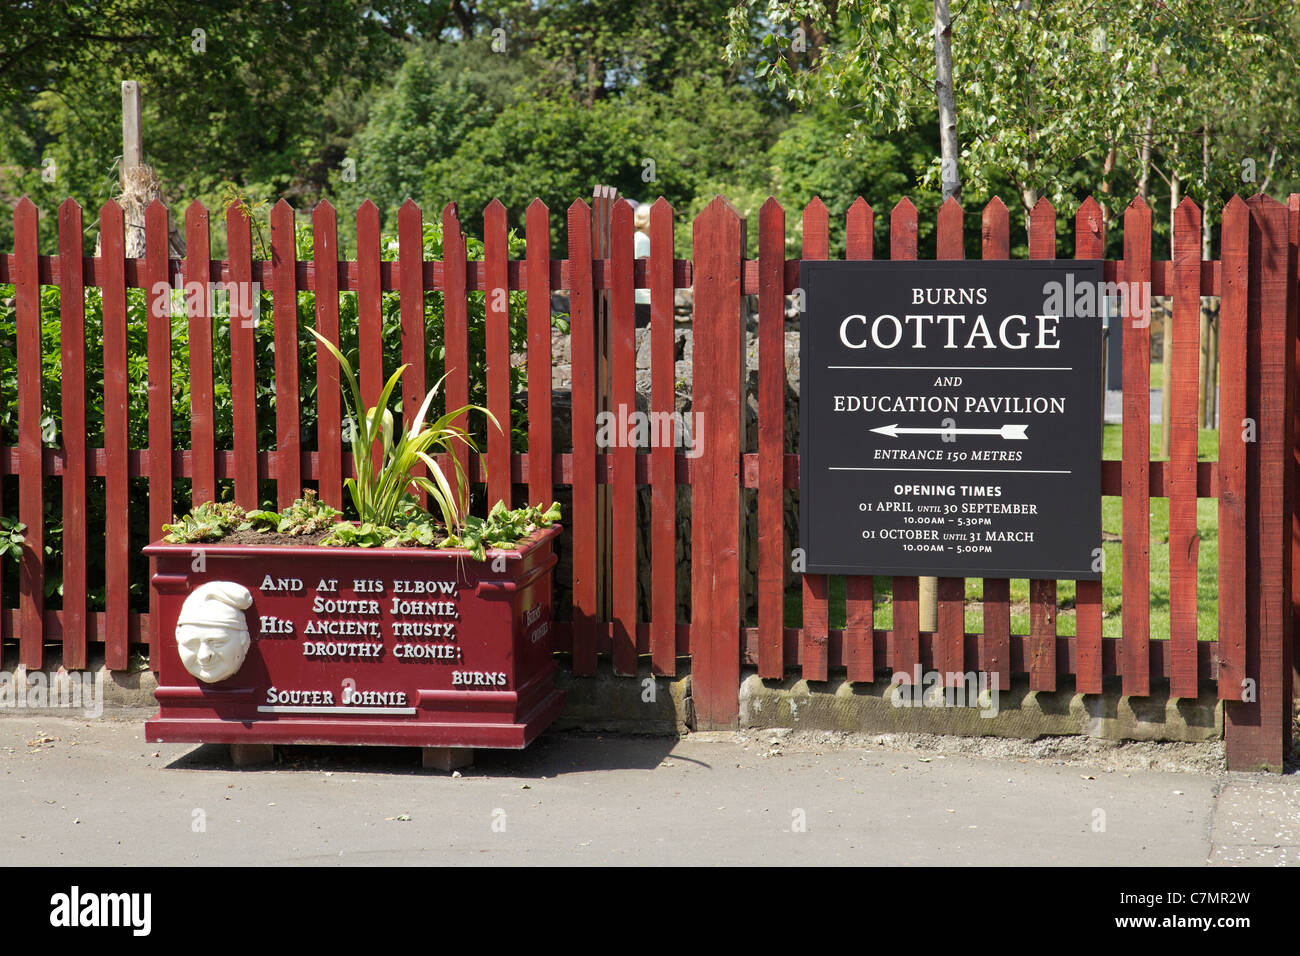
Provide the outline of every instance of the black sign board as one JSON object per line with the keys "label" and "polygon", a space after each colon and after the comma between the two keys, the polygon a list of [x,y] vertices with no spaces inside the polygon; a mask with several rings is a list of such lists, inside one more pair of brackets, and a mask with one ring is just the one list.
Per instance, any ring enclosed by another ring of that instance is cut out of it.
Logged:
{"label": "black sign board", "polygon": [[1098,580],[1100,576],[1100,471],[1102,412],[1102,263],[1089,261],[804,261],[800,278],[806,302],[801,328],[800,528],[807,572],[829,574],[930,574],[938,576]]}

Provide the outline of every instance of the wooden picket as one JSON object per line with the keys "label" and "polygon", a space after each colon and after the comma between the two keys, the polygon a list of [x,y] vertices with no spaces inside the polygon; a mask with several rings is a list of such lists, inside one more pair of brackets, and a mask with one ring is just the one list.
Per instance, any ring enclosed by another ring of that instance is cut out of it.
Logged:
{"label": "wooden picket", "polygon": [[788,551],[785,539],[784,503],[785,381],[784,320],[785,213],[775,199],[769,198],[760,211],[759,281],[758,478],[758,620],[759,642],[758,673],[761,678],[780,679],[784,674],[784,619],[785,571]]}
{"label": "wooden picket", "polygon": [[[1103,692],[1103,586],[1101,581],[1077,581],[1076,586],[1076,627],[1077,643],[1075,673],[1075,688],[1078,693],[1098,694]],[[1090,197],[1080,206],[1075,219],[1075,258],[1081,260],[1098,260],[1104,257],[1104,222],[1099,204]],[[1104,572],[1104,553],[1102,567]]]}
{"label": "wooden picket", "polygon": [[510,484],[510,392],[507,223],[505,207],[497,200],[493,200],[484,211],[484,235],[486,270],[486,300],[487,408],[496,419],[497,427],[487,427],[487,478],[489,507],[500,501],[508,508],[512,507]]}
{"label": "wooden picket", "polygon": [[611,289],[610,294],[610,411],[614,418],[613,428],[615,443],[612,453],[612,499],[611,546],[618,559],[612,562],[612,666],[616,674],[635,675],[637,668],[637,593],[636,480],[637,450],[629,436],[620,433],[624,426],[620,422],[637,411],[635,379],[636,356],[633,209],[627,202],[619,202],[612,214],[610,236]]}
{"label": "wooden picket", "polygon": [[230,368],[234,447],[234,501],[245,509],[260,508],[258,489],[258,432],[256,398],[255,332],[260,316],[255,315],[257,296],[253,286],[251,220],[241,204],[233,204],[226,209],[228,260],[226,272],[228,276],[227,294],[229,303]]}
{"label": "wooden picket", "polygon": [[[803,652],[802,671],[805,680],[826,681],[829,675],[828,635],[829,619],[829,581],[827,575],[803,574],[803,609],[804,615],[802,641]],[[804,210],[802,260],[824,260],[829,258],[828,214],[826,208],[819,198],[814,198]]]}
{"label": "wooden picket", "polygon": [[[187,257],[184,264],[183,275],[187,297],[189,373],[192,466],[191,470],[192,504],[197,505],[216,498],[214,395],[212,355],[212,318],[210,310],[210,232],[208,211],[196,200],[188,208],[185,216]],[[232,236],[228,238],[232,244],[238,241]],[[232,367],[234,362],[232,342]]]}
{"label": "wooden picket", "polygon": [[526,229],[527,283],[527,363],[528,381],[527,404],[529,415],[529,500],[534,503],[549,503],[553,500],[551,363],[550,240],[549,209],[539,200],[535,200],[527,209]]}
{"label": "wooden picket", "polygon": [[1243,434],[1247,410],[1249,242],[1250,212],[1241,197],[1235,197],[1224,207],[1221,244],[1222,264],[1219,355],[1220,359],[1219,389],[1218,510],[1219,559],[1218,578],[1218,629],[1219,697],[1225,700],[1241,700],[1246,684],[1246,575],[1238,571],[1246,565],[1247,446]]}
{"label": "wooden picket", "polygon": [[274,359],[277,450],[276,500],[278,509],[288,508],[302,492],[298,359],[297,283],[296,270],[296,233],[293,209],[282,198],[271,211],[273,313],[275,354]]}
{"label": "wooden picket", "polygon": [[[147,318],[148,436],[147,459],[149,528],[158,529],[172,518],[174,464],[173,457],[174,436],[171,405],[172,387],[171,287],[172,269],[168,245],[170,220],[168,210],[161,201],[154,199],[146,209],[146,264],[145,275]],[[107,656],[109,660],[127,662],[127,635],[121,635],[119,647],[111,648]],[[157,655],[152,653],[155,642],[154,628],[142,627],[140,636],[149,645],[151,662],[157,661]],[[149,602],[150,620],[157,620],[157,594],[151,586]],[[156,571],[156,559],[150,558],[148,567],[151,578]],[[131,628],[131,616],[127,614],[127,624]]]}
{"label": "wooden picket", "polygon": [[570,330],[572,382],[571,402],[572,492],[572,600],[573,612],[572,667],[576,675],[594,675],[597,667],[597,541],[595,420],[597,409],[596,372],[596,322],[592,262],[592,233],[591,210],[585,202],[577,199],[568,210]]}
{"label": "wooden picket", "polygon": [[1150,411],[1150,348],[1151,296],[1134,296],[1130,290],[1141,287],[1151,288],[1151,212],[1140,196],[1129,205],[1124,218],[1124,271],[1121,278],[1129,292],[1123,298],[1125,305],[1122,351],[1122,445],[1123,497],[1121,538],[1123,543],[1122,596],[1122,634],[1124,657],[1121,673],[1124,694],[1145,697],[1149,692],[1149,621]]}
{"label": "wooden picket", "polygon": [[[1055,691],[1057,676],[1057,585],[1055,580],[1031,580],[1029,584],[1030,622],[1030,689],[1034,691]],[[1034,259],[1056,259],[1056,212],[1045,197],[1039,199],[1031,211],[1029,227],[1029,258]]]}
{"label": "wooden picket", "polygon": [[[909,684],[914,682],[916,668],[921,662],[920,632],[919,581],[917,577],[894,576],[892,580],[892,653],[888,661],[898,683]],[[915,260],[918,255],[918,222],[917,211],[911,200],[905,197],[895,205],[890,218],[890,258],[894,260]]]}
{"label": "wooden picket", "polygon": [[1197,530],[1197,497],[1196,493],[1198,370],[1199,344],[1201,236],[1200,210],[1188,197],[1175,210],[1173,246],[1174,279],[1172,321],[1171,381],[1167,385],[1172,391],[1169,474],[1169,586],[1171,671],[1170,693],[1181,698],[1198,696],[1197,655],[1197,557],[1200,540]]}
{"label": "wooden picket", "polygon": [[[870,681],[874,679],[874,576],[853,575],[845,578],[846,610],[844,661],[849,681]],[[850,207],[846,215],[846,260],[870,260],[873,256],[873,241],[874,215],[871,207],[860,196]]]}
{"label": "wooden picket", "polygon": [[[676,576],[677,484],[675,447],[662,442],[651,450],[652,515],[651,542],[651,646],[652,668],[655,674],[675,675],[677,652],[677,585]],[[653,413],[675,416],[676,412],[674,302],[673,209],[661,196],[652,206],[650,216],[649,286],[651,293],[651,409]]]}
{"label": "wooden picket", "polygon": [[21,628],[18,632],[22,664],[38,669],[43,663],[44,608],[44,460],[41,429],[42,407],[42,356],[37,218],[37,208],[25,196],[14,210],[15,253],[12,280],[15,290],[17,345],[19,473],[19,519],[26,527],[19,579]]}
{"label": "wooden picket", "polygon": [[[1008,579],[985,578],[982,586],[984,650],[979,659],[981,669],[990,675],[990,683],[996,674],[998,688],[1010,687],[1011,680],[1010,583]],[[992,260],[1008,259],[1010,254],[1009,217],[1007,208],[1000,198],[995,197],[986,205],[982,219],[982,258]]]}
{"label": "wooden picket", "polygon": [[[67,636],[64,642],[64,657],[76,663],[66,665],[83,667],[86,659],[87,606],[86,517],[87,474],[86,469],[85,294],[82,252],[82,209],[70,198],[59,206],[60,292],[60,357],[62,410],[60,432],[64,453],[64,472],[62,481],[63,565],[63,615]],[[124,317],[125,284],[110,280],[104,307],[105,326]],[[112,260],[116,272],[124,249],[106,240],[107,259]]]}
{"label": "wooden picket", "polygon": [[[1171,697],[1194,697],[1212,680],[1226,705],[1230,765],[1279,767],[1289,731],[1293,548],[1296,332],[1300,204],[1234,198],[1223,209],[1221,261],[1201,261],[1199,209],[1188,199],[1175,211],[1172,259],[1151,260],[1151,210],[1138,198],[1123,215],[1123,259],[1104,263],[1105,279],[1125,286],[1124,343],[1122,461],[1102,461],[1102,495],[1122,498],[1122,638],[1103,638],[1101,582],[1076,582],[1075,637],[1058,635],[1056,581],[1031,581],[1029,633],[1011,634],[1010,581],[985,579],[982,631],[966,633],[964,581],[940,579],[938,631],[921,633],[916,577],[893,578],[891,627],[876,630],[872,577],[846,577],[844,626],[832,626],[830,577],[791,574],[783,493],[798,488],[798,456],[785,453],[785,311],[803,260],[830,258],[829,212],[819,199],[803,208],[801,259],[786,259],[786,210],[770,199],[758,215],[758,259],[744,260],[744,222],[723,199],[695,219],[691,259],[674,258],[672,207],[661,199],[651,208],[649,260],[634,259],[632,208],[603,193],[594,207],[580,200],[567,209],[567,259],[551,258],[550,211],[538,200],[527,208],[525,260],[509,261],[506,208],[495,200],[484,211],[484,261],[470,263],[456,205],[444,208],[442,261],[424,260],[422,211],[410,201],[397,210],[398,261],[383,261],[379,210],[368,201],[356,212],[357,260],[341,260],[334,208],[316,206],[311,262],[297,262],[294,211],[282,201],[272,209],[270,260],[253,247],[250,220],[238,204],[226,211],[227,261],[211,260],[208,211],[196,201],[185,210],[186,256],[168,258],[168,210],[155,201],[146,212],[146,256],[127,260],[122,209],[110,201],[100,211],[100,252],[86,257],[81,248],[82,210],[70,200],[58,208],[57,255],[39,255],[37,209],[25,199],[14,208],[15,251],[0,258],[0,282],[15,287],[17,446],[0,449],[0,481],[17,480],[17,518],[28,526],[15,595],[0,593],[0,638],[17,640],[22,665],[41,667],[46,643],[60,644],[65,667],[88,667],[99,645],[110,668],[125,669],[132,644],[153,643],[156,606],[130,608],[130,516],[147,503],[130,501],[130,478],[148,480],[148,522],[155,531],[171,514],[173,479],[189,481],[192,502],[212,499],[232,479],[235,501],[256,507],[259,480],[274,481],[280,507],[316,482],[325,501],[342,506],[347,463],[337,367],[316,348],[316,434],[300,435],[297,293],[315,292],[315,327],[332,343],[357,334],[363,395],[373,403],[384,378],[383,295],[396,292],[401,318],[402,408],[416,406],[429,384],[424,299],[431,291],[444,297],[446,402],[456,408],[470,396],[469,296],[484,294],[487,405],[501,424],[478,453],[455,452],[471,480],[485,483],[489,500],[547,502],[564,486],[572,493],[563,546],[572,557],[572,617],[552,629],[576,676],[595,674],[604,656],[618,675],[678,673],[680,656],[691,656],[695,713],[700,727],[736,726],[741,666],[773,679],[798,670],[806,680],[912,678],[916,667],[956,676],[973,665],[1005,686],[1027,674],[1031,690],[1097,694],[1116,676],[1125,694],[1141,697],[1166,680]],[[688,451],[656,440],[643,455],[625,439],[597,448],[599,295],[609,303],[609,399],[616,421],[637,409],[635,291],[650,289],[650,412],[676,413],[675,291],[694,290],[692,408],[703,442]],[[270,290],[275,349],[275,440],[259,449],[255,316],[235,313],[230,324],[232,422],[214,420],[212,284],[226,285],[232,306],[256,305],[255,288]],[[1173,297],[1172,443],[1169,462],[1151,461],[1149,416],[1150,298]],[[1220,295],[1219,454],[1216,463],[1196,460],[1198,300]],[[129,447],[127,295],[146,290],[148,447]],[[1218,633],[1197,634],[1197,500],[1219,500]],[[55,448],[43,440],[40,288],[59,287],[61,416]],[[1150,499],[1169,499],[1170,640],[1150,634]],[[572,412],[570,435],[553,435],[551,294],[569,293]],[[185,374],[191,403],[189,445],[172,431],[171,289],[183,282],[188,331]],[[46,480],[59,482],[63,532],[63,606],[45,608]],[[105,478],[104,611],[89,611],[87,502],[97,478]],[[511,322],[526,321],[527,452],[511,451]],[[755,444],[746,443],[744,294],[758,296]],[[1106,241],[1101,206],[1088,198],[1074,214],[1074,258],[1102,260]],[[690,622],[678,621],[678,491],[690,490]],[[860,198],[844,213],[846,259],[874,256],[874,211]],[[988,260],[1010,257],[1010,215],[995,198],[981,212],[981,254]],[[964,258],[964,210],[951,200],[938,210],[935,252],[939,260]],[[906,198],[889,215],[890,258],[917,259],[917,210]],[[1040,199],[1028,221],[1030,258],[1057,257],[1056,210]],[[607,488],[612,549],[608,612],[601,610],[601,516],[590,506]],[[757,572],[748,581],[742,493],[757,491]],[[103,448],[87,447],[86,397],[97,390],[105,397]],[[103,345],[85,340],[85,289],[102,290]],[[647,538],[649,621],[638,621],[638,535]],[[802,626],[784,627],[786,582],[802,596]],[[357,295],[358,329],[340,329],[340,294]],[[86,380],[87,348],[103,348],[103,379]],[[637,529],[637,488],[650,486],[649,528]],[[757,590],[757,627],[745,627],[743,596]],[[511,316],[509,292],[527,293],[526,314]],[[216,434],[228,424],[235,438],[230,449],[216,448]]]}
{"label": "wooden picket", "polygon": [[[364,409],[351,409],[351,415],[360,416],[376,405],[386,380],[382,351],[383,346],[380,214],[374,203],[368,200],[361,204],[356,214],[357,262],[358,281],[357,289],[359,373],[359,386]],[[380,467],[381,441],[376,437],[371,454],[375,469]],[[449,347],[452,337],[452,323],[449,319],[447,332]]]}
{"label": "wooden picket", "polygon": [[[123,210],[111,200],[100,209],[100,227],[106,266],[102,296],[103,344],[104,439],[107,472],[105,498],[105,553],[106,663],[112,670],[126,667],[128,658],[129,563],[129,536],[127,336],[128,325],[124,253],[125,227]],[[84,629],[79,636],[72,628],[67,612],[68,578],[65,571],[65,623],[71,632],[64,639],[64,665],[71,670],[86,667]],[[64,480],[65,502],[74,483]],[[85,620],[84,590],[79,610]],[[85,507],[83,484],[79,506]],[[75,378],[84,382],[84,367]],[[65,522],[65,548],[68,544],[68,530]],[[67,286],[61,286],[61,296],[66,294]],[[80,568],[84,582],[85,567]]]}
{"label": "wooden picket", "polygon": [[[320,500],[336,508],[343,508],[343,452],[341,424],[342,420],[339,365],[326,350],[317,345],[316,354],[318,479]],[[316,331],[335,346],[339,346],[339,278],[336,210],[327,202],[321,202],[313,212],[313,242]]]}

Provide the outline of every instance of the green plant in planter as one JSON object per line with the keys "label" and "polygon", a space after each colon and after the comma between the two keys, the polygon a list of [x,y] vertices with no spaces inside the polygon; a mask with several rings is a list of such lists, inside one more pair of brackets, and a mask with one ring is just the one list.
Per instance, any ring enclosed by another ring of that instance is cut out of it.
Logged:
{"label": "green plant in planter", "polygon": [[330,529],[341,513],[337,510],[319,500],[315,491],[311,489],[304,489],[302,496],[281,512],[266,510],[248,511],[239,530],[250,529],[262,532],[274,532],[295,536],[309,535]]}
{"label": "green plant in planter", "polygon": [[172,524],[164,524],[162,530],[167,533],[162,540],[172,543],[210,542],[219,540],[227,534],[240,528],[245,523],[245,511],[233,502],[204,502],[193,509],[192,513],[176,518]]}
{"label": "green plant in planter", "polygon": [[[452,422],[472,410],[481,411],[500,430],[500,424],[487,408],[470,405],[454,410],[427,424],[424,419],[443,378],[430,389],[415,417],[405,422],[395,441],[393,416],[387,406],[394,388],[409,365],[403,364],[387,381],[376,404],[362,414],[363,403],[360,390],[353,368],[338,348],[312,329],[308,329],[338,362],[351,393],[351,407],[356,411],[351,443],[355,477],[345,480],[363,527],[367,523],[383,529],[390,529],[400,504],[414,501],[413,488],[424,491],[441,514],[444,525],[452,534],[460,530],[469,505],[468,479],[457,457],[450,456],[455,469],[451,482],[430,453],[447,452],[458,439],[475,452],[479,450],[467,432]],[[372,460],[372,448],[376,440],[381,442],[381,457],[377,468]],[[412,474],[422,462],[432,477]]]}
{"label": "green plant in planter", "polygon": [[485,560],[487,548],[513,549],[519,540],[526,537],[538,528],[552,524],[561,518],[559,502],[553,502],[549,509],[543,510],[541,506],[530,506],[509,511],[502,502],[498,501],[486,519],[468,516],[459,532],[450,534],[439,543],[439,548],[465,548],[476,560]]}

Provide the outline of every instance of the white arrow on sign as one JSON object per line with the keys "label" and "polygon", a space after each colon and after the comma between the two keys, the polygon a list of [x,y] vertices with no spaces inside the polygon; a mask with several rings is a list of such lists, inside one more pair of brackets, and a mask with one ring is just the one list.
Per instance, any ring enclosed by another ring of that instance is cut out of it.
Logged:
{"label": "white arrow on sign", "polygon": [[895,424],[870,429],[871,431],[893,437],[904,434],[998,435],[1004,439],[1017,440],[1027,440],[1027,425],[1014,425],[1010,424],[994,429],[970,428],[919,428],[901,427]]}

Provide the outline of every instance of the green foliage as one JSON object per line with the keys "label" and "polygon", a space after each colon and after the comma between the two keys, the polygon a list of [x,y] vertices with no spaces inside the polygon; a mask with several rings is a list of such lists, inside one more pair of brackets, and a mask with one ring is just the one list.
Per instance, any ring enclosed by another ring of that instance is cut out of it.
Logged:
{"label": "green foliage", "polygon": [[486,560],[486,548],[513,549],[519,541],[541,527],[548,526],[561,518],[560,503],[554,502],[546,509],[539,505],[509,510],[498,500],[485,520],[472,515],[465,519],[463,528],[456,534],[450,534],[439,543],[438,547],[465,549],[477,560]]}
{"label": "green foliage", "polygon": [[393,537],[395,533],[393,529],[367,521],[358,523],[341,522],[320,542],[322,546],[332,547],[336,546],[383,547],[385,542]]}
{"label": "green foliage", "polygon": [[[474,450],[478,450],[468,433],[453,421],[470,410],[470,405],[455,409],[426,424],[426,416],[442,380],[429,390],[413,419],[403,424],[394,442],[394,417],[387,406],[392,393],[408,365],[402,365],[387,381],[376,404],[362,414],[363,402],[359,384],[350,363],[336,347],[313,329],[308,330],[339,364],[349,390],[355,415],[351,443],[355,475],[345,482],[361,520],[385,527],[390,524],[399,505],[414,498],[415,491],[424,491],[439,510],[447,529],[458,529],[469,506],[468,481],[458,456],[450,456],[455,470],[450,482],[431,454],[448,452],[457,440]],[[485,407],[475,409],[486,415],[499,430],[500,425]],[[378,461],[372,461],[372,444],[380,442]],[[423,463],[432,478],[414,473]]]}
{"label": "green foliage", "polygon": [[716,76],[734,82],[745,69],[727,63],[721,54],[725,36],[720,29],[732,0],[639,0],[635,3],[592,3],[587,0],[507,0],[480,8],[492,23],[503,28],[509,56],[529,52],[541,62],[532,88],[537,94],[569,96],[586,104],[635,88],[663,90],[680,76]]}
{"label": "green foliage", "polygon": [[[233,2],[222,0],[201,4],[159,4],[136,0],[87,0],[78,3],[0,4],[0,35],[9,43],[0,64],[0,101],[6,121],[0,129],[0,196],[28,195],[48,209],[69,194],[96,209],[116,188],[115,157],[121,156],[121,81],[128,77],[141,83],[145,157],[157,169],[170,197],[186,200],[210,192],[222,180],[265,184],[273,194],[291,193],[324,181],[325,168],[338,161],[337,114],[321,115],[333,92],[380,78],[410,36],[437,35],[446,4],[393,0],[361,5],[347,0],[319,0],[310,4]],[[7,246],[11,229],[6,217],[0,217],[0,246]]]}
{"label": "green foliage", "polygon": [[250,510],[245,515],[245,520],[239,530],[250,529],[262,532],[275,532],[292,536],[312,535],[330,528],[341,515],[339,511],[320,501],[313,489],[305,489],[302,496],[281,512],[265,510]]}
{"label": "green foliage", "polygon": [[432,158],[425,172],[424,197],[435,209],[450,201],[458,201],[468,227],[481,235],[481,210],[494,198],[500,198],[517,225],[532,198],[540,198],[551,208],[553,233],[561,234],[565,211],[576,198],[590,199],[596,180],[618,187],[621,194],[637,195],[643,187],[640,160],[645,154],[629,111],[613,101],[602,100],[588,107],[567,97],[515,104],[503,110],[491,125],[478,128],[468,133],[451,155]]}
{"label": "green foliage", "polygon": [[486,548],[514,549],[521,540],[540,528],[551,525],[561,518],[559,503],[554,503],[548,508],[538,505],[509,510],[499,501],[485,519],[474,516],[466,516],[458,532],[445,534],[446,528],[438,526],[429,514],[420,510],[408,501],[399,511],[393,527],[372,522],[339,522],[321,542],[322,546],[393,547],[430,547],[465,550],[476,560],[486,560]]}
{"label": "green foliage", "polygon": [[[1211,0],[1062,0],[1050,3],[953,5],[952,48],[960,179],[983,195],[1008,182],[1027,211],[1041,195],[1066,205],[1076,189],[1123,206],[1131,196],[1129,189],[1106,188],[1119,177],[1140,185],[1152,168],[1141,159],[1144,140],[1154,148],[1158,175],[1186,179],[1207,175],[1200,158],[1201,133],[1206,122],[1237,114],[1241,102],[1259,97],[1271,74],[1294,92],[1295,13],[1287,0],[1249,0],[1230,6]],[[852,140],[863,144],[898,131],[929,126],[937,104],[933,4],[917,0],[897,3],[743,0],[729,14],[731,56],[763,55],[755,74],[802,108],[830,106],[853,121]],[[925,168],[924,183],[932,186],[940,177],[937,135]],[[796,52],[795,28],[811,40],[805,53]]]}
{"label": "green foliage", "polygon": [[[405,199],[422,197],[426,166],[432,161],[452,156],[469,132],[491,124],[500,111],[518,100],[517,86],[536,68],[527,55],[495,56],[484,39],[449,45],[426,43],[414,47],[374,99],[368,119],[346,150],[355,164],[355,170],[337,170],[331,179],[342,208],[353,209],[369,198],[385,213],[392,214]],[[440,210],[426,207],[426,218],[435,218]]]}
{"label": "green foliage", "polygon": [[26,525],[10,517],[0,516],[0,557],[8,557],[16,561],[20,560],[22,548],[25,538]]}
{"label": "green foliage", "polygon": [[167,533],[162,540],[171,543],[211,542],[218,540],[241,527],[245,520],[245,510],[230,502],[204,502],[194,508],[192,513],[174,519],[174,523],[162,525]]}

